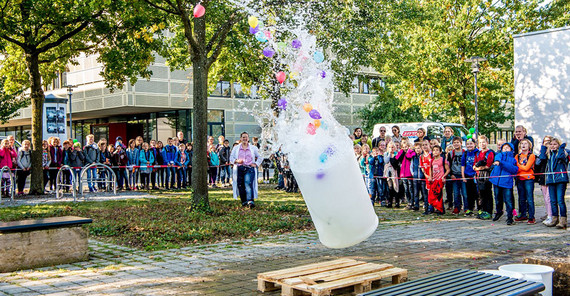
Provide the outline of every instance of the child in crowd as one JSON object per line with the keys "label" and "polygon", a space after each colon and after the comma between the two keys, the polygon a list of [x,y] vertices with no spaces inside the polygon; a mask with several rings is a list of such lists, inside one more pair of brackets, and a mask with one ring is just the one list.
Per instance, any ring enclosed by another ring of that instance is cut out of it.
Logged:
{"label": "child in crowd", "polygon": [[357,160],[360,158],[362,152],[362,148],[361,145],[357,144],[356,143],[353,147],[354,153]]}
{"label": "child in crowd", "polygon": [[49,174],[50,176],[50,190],[55,190],[57,174],[59,169],[62,165],[64,160],[64,154],[62,149],[60,145],[60,139],[56,137],[53,137],[50,144],[49,140],[48,142],[50,145],[49,150],[51,158]]}
{"label": "child in crowd", "polygon": [[[78,180],[80,177],[81,168],[84,166],[85,160],[85,156],[81,148],[81,143],[77,142],[73,144],[73,148],[68,154],[68,161],[73,173],[74,179],[77,183],[75,184],[79,184]],[[79,190],[79,188],[76,189]]]}
{"label": "child in crowd", "polygon": [[167,141],[168,145],[164,146],[163,152],[164,165],[167,165],[165,177],[166,180],[165,189],[171,188],[175,188],[176,171],[175,167],[175,163],[177,148],[173,144],[173,139],[169,137]]}
{"label": "child in crowd", "polygon": [[[18,156],[17,152],[10,148],[9,140],[3,139],[0,143],[0,168],[7,167],[12,170],[14,162],[13,159],[17,158]],[[1,177],[1,183],[3,190],[2,195],[6,196],[10,196],[9,187],[16,185],[11,183],[11,172],[5,170]]]}
{"label": "child in crowd", "polygon": [[498,187],[498,201],[504,201],[507,213],[507,225],[511,225],[514,223],[513,218],[513,206],[514,202],[513,189],[512,191],[514,179],[513,175],[517,174],[518,170],[517,163],[513,153],[514,147],[511,143],[506,143],[501,146],[501,153],[496,155],[493,163],[494,167],[491,173],[491,183]]}
{"label": "child in crowd", "polygon": [[135,190],[138,182],[137,173],[138,168],[135,168],[136,165],[138,167],[140,158],[139,155],[139,150],[136,146],[136,143],[134,139],[130,139],[128,143],[128,147],[126,151],[128,162],[128,174],[129,178],[128,182],[131,186],[131,190]]}
{"label": "child in crowd", "polygon": [[461,163],[462,167],[462,177],[465,184],[467,199],[467,204],[464,204],[465,216],[473,216],[474,205],[477,194],[477,189],[476,184],[474,178],[476,174],[473,168],[475,163],[475,159],[479,151],[476,147],[475,141],[471,138],[466,140],[467,151],[462,155],[462,159]]}
{"label": "child in crowd", "polygon": [[565,195],[569,179],[568,176],[568,154],[565,149],[566,143],[562,144],[560,140],[556,138],[551,138],[548,149],[545,147],[541,147],[541,153],[540,157],[542,161],[546,161],[546,179],[545,183],[548,186],[552,213],[552,221],[545,225],[549,227],[555,227],[562,229],[567,229],[567,211],[565,201]]}
{"label": "child in crowd", "polygon": [[[190,187],[192,186],[192,166],[193,150],[193,146],[191,142],[187,142],[189,143],[186,143],[186,150],[188,154],[189,160],[187,168],[187,186]],[[231,175],[231,165],[228,165],[228,170],[230,173],[228,174]],[[228,183],[229,181],[229,176],[228,177]],[[230,151],[231,153],[231,148]]]}
{"label": "child in crowd", "polygon": [[430,186],[428,198],[429,204],[434,207],[436,214],[441,215],[445,214],[445,208],[443,202],[443,191],[445,179],[450,171],[449,164],[445,161],[445,157],[442,156],[442,149],[439,145],[434,146],[432,151],[433,157],[431,164],[431,168],[429,178]]}
{"label": "child in crowd", "polygon": [[162,153],[164,146],[162,141],[157,141],[155,151],[156,151],[155,158],[155,164],[159,167],[155,167],[155,171],[156,177],[157,186],[161,188],[164,188],[164,177],[165,171],[163,167],[164,163],[163,153]]}
{"label": "child in crowd", "polygon": [[[98,146],[94,140],[94,136],[95,135],[91,134],[86,136],[87,143],[83,149],[85,156],[85,164],[88,165],[94,164],[100,162],[100,154]],[[96,168],[92,168],[87,170],[87,176],[88,180],[96,179]],[[96,190],[93,182],[88,181],[89,192],[95,192]]]}
{"label": "child in crowd", "polygon": [[519,199],[519,216],[514,219],[518,222],[528,220],[527,224],[535,224],[535,217],[534,194],[533,196],[534,188],[534,173],[533,169],[535,162],[535,156],[532,152],[532,143],[526,138],[519,141],[519,153],[515,157],[519,171],[517,187]]}
{"label": "child in crowd", "polygon": [[395,157],[397,152],[395,142],[390,142],[387,146],[387,150],[384,156],[385,166],[384,171],[384,175],[386,178],[387,186],[388,188],[387,203],[386,207],[391,208],[394,202],[396,203],[396,207],[399,207],[399,200],[397,196],[399,190],[398,181],[398,176],[397,171],[394,167],[395,163],[397,166],[397,160]]}
{"label": "child in crowd", "polygon": [[377,146],[372,149],[372,155],[368,159],[368,163],[369,167],[368,172],[368,185],[370,197],[372,204],[377,201],[380,203],[382,202],[381,197],[382,199],[383,193],[381,183],[381,178],[383,177],[384,165],[384,157],[380,154],[380,150]]}
{"label": "child in crowd", "polygon": [[43,186],[44,190],[49,180],[49,166],[51,161],[51,157],[49,151],[49,146],[48,141],[44,140],[42,142],[42,157],[43,177],[44,182]]}
{"label": "child in crowd", "polygon": [[[446,194],[445,192],[446,199],[445,204],[447,204],[447,210],[453,210],[454,198],[454,190],[452,182],[450,182],[451,178],[451,172],[447,175],[445,184],[445,188]],[[445,158],[449,164],[449,153],[451,153],[454,149],[452,145],[445,148],[441,147],[444,152],[445,153],[441,156]],[[450,168],[451,168],[451,164],[450,164]]]}
{"label": "child in crowd", "polygon": [[358,158],[357,156],[357,161],[359,165],[361,173],[365,181],[365,183],[369,183],[367,182],[368,170],[368,158],[370,154],[370,146],[367,144],[362,144],[361,154]]}
{"label": "child in crowd", "polygon": [[462,139],[459,137],[453,137],[451,144],[447,146],[453,149],[447,155],[451,170],[450,177],[449,181],[452,187],[454,204],[453,214],[458,215],[463,207],[464,211],[466,211],[468,207],[468,201],[466,191],[466,184],[463,179],[462,160],[465,151],[462,147]]}
{"label": "child in crowd", "polygon": [[209,150],[208,156],[209,172],[209,182],[212,187],[217,187],[216,185],[216,181],[218,168],[220,163],[218,155],[214,146],[211,146]]}
{"label": "child in crowd", "polygon": [[410,149],[408,140],[402,140],[401,144],[402,148],[398,152],[396,156],[400,165],[400,172],[399,177],[401,178],[404,190],[404,196],[407,202],[406,209],[413,209],[412,188],[412,182],[411,164],[411,160],[414,154],[414,150]]}
{"label": "child in crowd", "polygon": [[123,145],[116,145],[119,143],[115,143],[115,151],[112,155],[113,160],[113,164],[119,167],[116,170],[118,186],[119,190],[123,190],[124,187],[126,190],[130,190],[129,183],[129,178],[127,172],[126,166],[128,166],[129,160],[126,152]]}
{"label": "child in crowd", "polygon": [[20,149],[18,153],[17,162],[19,170],[17,172],[17,179],[18,195],[24,195],[24,189],[27,177],[30,175],[31,171],[31,149],[30,151],[31,143],[29,140],[24,140]]}
{"label": "child in crowd", "polygon": [[[229,146],[229,142],[226,138],[218,149],[218,154],[220,161],[220,181],[223,188],[230,182],[230,162],[229,160],[231,152],[231,148]],[[269,164],[262,163],[263,169],[263,173],[264,181],[266,177],[269,182],[269,169],[272,162],[269,158],[268,160]],[[265,163],[265,158],[264,161]]]}
{"label": "child in crowd", "polygon": [[[177,168],[176,167],[177,173],[177,189],[186,188],[186,172],[190,159],[188,153],[187,153],[185,144],[179,144],[179,148],[176,154],[175,161]],[[210,172],[212,168],[217,169],[216,160],[219,165],[219,161],[215,152],[215,146],[210,146]],[[215,172],[212,176],[213,180],[213,186],[215,186],[215,179],[216,175]]]}
{"label": "child in crowd", "polygon": [[[431,173],[431,167],[432,159],[430,142],[426,138],[422,143],[422,148],[423,152],[420,158],[420,167],[423,173],[426,178],[422,185],[425,185],[425,191],[429,190],[429,185],[427,181]],[[433,207],[429,204],[428,199],[429,191],[428,195],[424,195],[424,215],[427,215],[433,212]]]}
{"label": "child in crowd", "polygon": [[141,182],[141,189],[149,190],[150,176],[152,169],[151,167],[154,162],[154,155],[150,152],[148,143],[144,142],[142,145],[142,151],[140,151],[139,163],[141,167],[140,166]]}
{"label": "child in crowd", "polygon": [[[545,182],[546,178],[544,174],[546,170],[546,161],[544,161],[538,156],[535,163],[534,171],[536,175],[535,180],[540,186],[543,197],[545,203],[546,215],[542,219],[544,224],[548,224],[552,222],[552,211],[548,187]],[[542,147],[548,147],[550,144],[551,136],[545,136],[542,143]]]}
{"label": "child in crowd", "polygon": [[[488,138],[483,135],[479,135],[478,140],[480,151],[476,157],[474,169],[477,173],[478,199],[478,210],[480,210],[479,218],[487,219],[492,215],[493,207],[493,186],[489,179],[492,169],[492,164],[496,154],[488,148]],[[503,202],[497,202],[496,206],[497,210],[493,219],[496,222],[502,214]]]}
{"label": "child in crowd", "polygon": [[421,145],[423,145],[419,142],[414,142],[414,152],[411,161],[412,185],[412,192],[413,202],[412,209],[417,212],[419,209],[420,194],[423,200],[427,200],[428,193],[425,182],[425,177],[421,168],[420,161],[421,154],[423,153]]}

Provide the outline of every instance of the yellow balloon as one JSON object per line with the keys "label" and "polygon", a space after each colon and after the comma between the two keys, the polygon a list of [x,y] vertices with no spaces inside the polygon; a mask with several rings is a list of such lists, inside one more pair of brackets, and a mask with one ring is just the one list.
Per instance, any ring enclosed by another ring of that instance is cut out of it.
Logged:
{"label": "yellow balloon", "polygon": [[317,129],[318,128],[321,126],[321,121],[319,119],[315,119],[314,121],[314,125]]}
{"label": "yellow balloon", "polygon": [[306,112],[310,112],[313,108],[311,104],[309,103],[305,103],[303,107],[303,108]]}
{"label": "yellow balloon", "polygon": [[257,27],[259,22],[257,18],[258,17],[252,16],[251,15],[248,19],[248,24],[249,22],[250,27],[255,28]]}

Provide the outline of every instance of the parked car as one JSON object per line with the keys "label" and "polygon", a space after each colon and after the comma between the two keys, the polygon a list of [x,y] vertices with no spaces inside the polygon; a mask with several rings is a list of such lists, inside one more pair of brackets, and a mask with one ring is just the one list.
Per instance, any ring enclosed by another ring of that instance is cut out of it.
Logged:
{"label": "parked car", "polygon": [[431,138],[440,139],[442,138],[445,127],[450,126],[454,131],[454,135],[464,138],[468,134],[468,130],[461,124],[441,122],[417,122],[413,123],[380,123],[375,125],[373,129],[373,137],[378,137],[379,133],[380,127],[384,126],[387,131],[387,135],[392,136],[391,130],[392,126],[398,126],[400,129],[400,135],[407,137],[411,140],[417,139],[417,130],[420,128],[424,128],[427,132],[427,136]]}
{"label": "parked car", "polygon": [[[15,145],[16,149],[19,149],[21,147],[21,143],[17,140],[15,140]],[[0,136],[0,141],[1,141],[7,138],[7,136]]]}

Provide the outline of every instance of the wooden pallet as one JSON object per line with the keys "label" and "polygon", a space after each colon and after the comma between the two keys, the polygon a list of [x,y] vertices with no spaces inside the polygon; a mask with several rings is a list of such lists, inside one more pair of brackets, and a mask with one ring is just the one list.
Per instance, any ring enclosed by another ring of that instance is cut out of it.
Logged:
{"label": "wooden pallet", "polygon": [[330,295],[335,290],[349,287],[353,287],[355,293],[361,293],[371,290],[372,284],[386,278],[392,278],[392,284],[397,284],[407,277],[407,269],[396,268],[389,264],[376,264],[363,262],[345,258],[326,262],[312,264],[291,268],[258,274],[258,289],[262,292],[277,290],[281,286],[283,296],[287,296],[309,294],[315,296]]}

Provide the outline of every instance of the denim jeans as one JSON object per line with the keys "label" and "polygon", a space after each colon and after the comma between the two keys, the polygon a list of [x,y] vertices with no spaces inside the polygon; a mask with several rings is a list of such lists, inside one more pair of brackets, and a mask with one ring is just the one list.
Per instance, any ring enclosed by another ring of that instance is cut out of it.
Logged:
{"label": "denim jeans", "polygon": [[518,194],[519,210],[519,217],[528,217],[530,220],[535,218],[534,193],[534,180],[532,179],[530,180],[518,180],[517,185]]}
{"label": "denim jeans", "polygon": [[412,184],[412,180],[406,179],[402,179],[402,181],[404,189],[405,198],[408,205],[408,206],[412,206],[413,201],[412,196],[412,189],[413,191]]}
{"label": "denim jeans", "polygon": [[462,210],[461,209],[463,205],[464,211],[468,206],[468,201],[466,191],[466,183],[462,181],[464,180],[459,179],[455,179],[455,180],[452,179],[447,181],[451,183],[453,189],[454,201],[454,208],[460,210]]}
{"label": "denim jeans", "polygon": [[172,188],[175,186],[176,172],[176,168],[174,167],[169,167],[165,168],[166,173],[165,186],[167,188]]}
{"label": "denim jeans", "polygon": [[495,210],[497,214],[503,212],[503,204],[504,204],[502,195],[499,195],[499,187],[495,185],[493,185],[493,188],[495,200],[495,206],[496,206]]}
{"label": "denim jeans", "polygon": [[420,194],[423,198],[424,202],[427,202],[427,190],[425,187],[425,181],[421,180],[413,180],[412,184],[413,200],[413,207],[415,208],[419,208],[420,202]]}
{"label": "denim jeans", "polygon": [[[127,172],[128,171],[124,168],[121,168],[116,171],[118,187],[121,189],[124,188],[128,188],[129,186],[129,178]],[[125,185],[125,187],[122,186]]]}
{"label": "denim jeans", "polygon": [[229,183],[230,179],[230,165],[220,166],[220,174],[219,178],[222,184],[223,183]]}
{"label": "denim jeans", "polygon": [[186,185],[186,167],[182,167],[180,168],[176,168],[177,172],[177,179],[178,177],[177,186],[178,188],[185,187]]}
{"label": "denim jeans", "polygon": [[[87,170],[87,176],[88,180],[90,180],[96,178],[97,174],[97,170],[96,168],[92,168]],[[95,188],[93,182],[89,181],[88,182],[88,186],[89,190],[94,190]]]}
{"label": "denim jeans", "polygon": [[[567,183],[560,183],[548,184],[551,205],[552,211],[552,215],[555,216],[567,217],[567,211],[565,202],[564,198],[567,187]],[[559,212],[560,209],[560,214]]]}
{"label": "denim jeans", "polygon": [[[514,202],[513,189],[511,188],[506,188],[498,187],[498,192],[497,197],[500,197],[504,201],[506,208],[507,214],[507,218],[512,221],[513,217]],[[501,210],[502,212],[502,207]]]}
{"label": "denim jeans", "polygon": [[464,210],[469,210],[474,211],[475,201],[478,197],[477,186],[474,179],[469,179],[464,182],[466,190],[467,200],[467,204],[464,204]]}
{"label": "denim jeans", "polygon": [[376,201],[380,202],[382,195],[383,197],[383,190],[380,178],[371,178],[369,179],[368,180],[369,192],[372,203],[376,202]]}
{"label": "denim jeans", "polygon": [[237,184],[241,202],[242,202],[242,205],[246,205],[248,203],[254,203],[254,186],[253,182],[255,182],[255,170],[256,168],[244,166],[239,166],[238,169]]}

